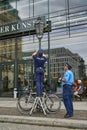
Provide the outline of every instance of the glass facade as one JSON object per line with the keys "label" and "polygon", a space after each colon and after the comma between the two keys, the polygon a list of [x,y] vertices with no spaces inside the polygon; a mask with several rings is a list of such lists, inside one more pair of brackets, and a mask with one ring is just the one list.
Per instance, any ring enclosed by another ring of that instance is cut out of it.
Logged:
{"label": "glass facade", "polygon": [[[18,78],[21,78],[21,83],[22,87],[31,85],[32,87],[32,81],[31,80],[33,76],[33,70],[32,61],[33,63],[31,56],[33,51],[39,48],[38,40],[36,36],[36,34],[31,35],[30,29],[26,34],[23,30],[19,37],[18,31],[17,30],[16,32],[15,27],[19,28],[19,26],[13,25],[12,27],[13,31],[15,31],[15,35],[11,35],[11,33],[9,33],[10,37],[4,34],[9,31],[9,27],[6,25],[11,24],[15,22],[36,18],[39,16],[45,16],[45,19],[47,23],[47,21],[51,21],[51,32],[47,31],[49,32],[44,33],[43,37],[41,41],[41,48],[42,48],[49,51],[46,52],[48,56],[48,60],[47,73],[51,75],[50,72],[51,69],[54,73],[55,74],[51,76],[57,77],[57,69],[58,71],[63,71],[63,65],[64,65],[63,61],[65,61],[66,63],[67,57],[61,59],[57,58],[55,58],[56,61],[54,62],[54,59],[52,59],[54,63],[53,63],[49,60],[51,53],[50,54],[50,49],[55,48],[61,48],[63,47],[70,50],[71,52],[76,54],[76,53],[83,59],[85,66],[87,63],[87,35],[87,1],[83,0],[79,0],[79,2],[75,0],[22,0],[1,0],[0,3],[0,70],[1,94],[0,96],[13,96],[14,87],[15,88],[17,88],[18,84]],[[57,55],[57,51],[54,50],[55,53],[59,58],[62,54],[66,55],[66,52],[59,52],[58,55]],[[27,83],[27,85],[25,85],[25,84],[25,79]],[[2,32],[4,35],[4,37],[2,37]],[[59,61],[60,63],[55,64]],[[58,51],[62,51],[61,49]]]}

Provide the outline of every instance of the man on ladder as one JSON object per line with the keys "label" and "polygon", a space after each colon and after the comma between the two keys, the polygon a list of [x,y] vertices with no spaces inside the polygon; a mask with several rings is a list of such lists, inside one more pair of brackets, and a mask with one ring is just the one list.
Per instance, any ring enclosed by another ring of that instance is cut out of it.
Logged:
{"label": "man on ladder", "polygon": [[37,96],[40,96],[38,97],[42,96],[42,94],[44,86],[44,65],[47,60],[45,54],[44,56],[44,52],[41,48],[40,50],[34,52],[32,56],[34,60],[35,74],[34,76],[36,84]]}
{"label": "man on ladder", "polygon": [[38,103],[39,102],[45,115],[46,115],[44,107],[41,99],[44,87],[44,65],[47,60],[45,54],[44,56],[44,52],[41,48],[40,50],[36,51],[32,54],[32,56],[34,60],[34,73],[35,75],[34,76],[36,84],[37,97],[36,98],[34,102],[34,104],[30,112],[31,115],[32,113],[32,112],[36,107]]}

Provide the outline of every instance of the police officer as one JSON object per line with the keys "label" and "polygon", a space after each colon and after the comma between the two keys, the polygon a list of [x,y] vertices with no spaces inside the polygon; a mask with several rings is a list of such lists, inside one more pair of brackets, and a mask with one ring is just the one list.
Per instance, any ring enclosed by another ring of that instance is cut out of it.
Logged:
{"label": "police officer", "polygon": [[73,88],[74,76],[72,70],[71,72],[72,66],[68,63],[67,62],[64,68],[65,72],[64,73],[63,78],[60,78],[58,79],[62,81],[63,91],[63,99],[64,105],[66,109],[66,115],[65,113],[64,118],[68,118],[73,116],[73,103],[72,99],[73,101],[72,97],[73,93],[72,94],[73,90],[72,92]]}
{"label": "police officer", "polygon": [[36,51],[32,54],[32,56],[34,60],[35,73],[34,78],[35,78],[36,86],[37,96],[42,96],[42,94],[44,86],[44,65],[46,61],[47,60],[45,54],[44,56],[44,52],[41,48],[40,50]]}

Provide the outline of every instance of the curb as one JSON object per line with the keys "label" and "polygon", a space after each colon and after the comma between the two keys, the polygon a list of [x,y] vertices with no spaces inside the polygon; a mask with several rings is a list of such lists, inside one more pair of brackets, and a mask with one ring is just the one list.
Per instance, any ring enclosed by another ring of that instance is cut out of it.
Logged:
{"label": "curb", "polygon": [[15,123],[19,124],[17,123],[22,124],[37,125],[56,127],[61,127],[70,128],[74,128],[87,129],[87,120],[80,120],[66,119],[52,118],[53,119],[49,118],[43,117],[45,118],[39,117],[32,117],[18,116],[12,116],[4,115],[0,115],[0,122],[2,122]]}

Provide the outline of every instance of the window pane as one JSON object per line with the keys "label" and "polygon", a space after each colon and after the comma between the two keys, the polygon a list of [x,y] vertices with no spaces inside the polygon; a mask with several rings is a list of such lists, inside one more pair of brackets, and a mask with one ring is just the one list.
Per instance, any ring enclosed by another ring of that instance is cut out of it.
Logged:
{"label": "window pane", "polygon": [[4,23],[3,24],[5,23],[14,21],[18,19],[18,12],[15,8],[16,7],[14,3],[14,7],[11,5],[10,1],[1,1],[0,4],[0,23]]}
{"label": "window pane", "polygon": [[87,1],[85,0],[78,0],[80,1],[76,0],[66,0],[70,2],[69,3],[70,8],[74,7],[78,7],[81,6],[79,7],[83,6],[87,6]]}

